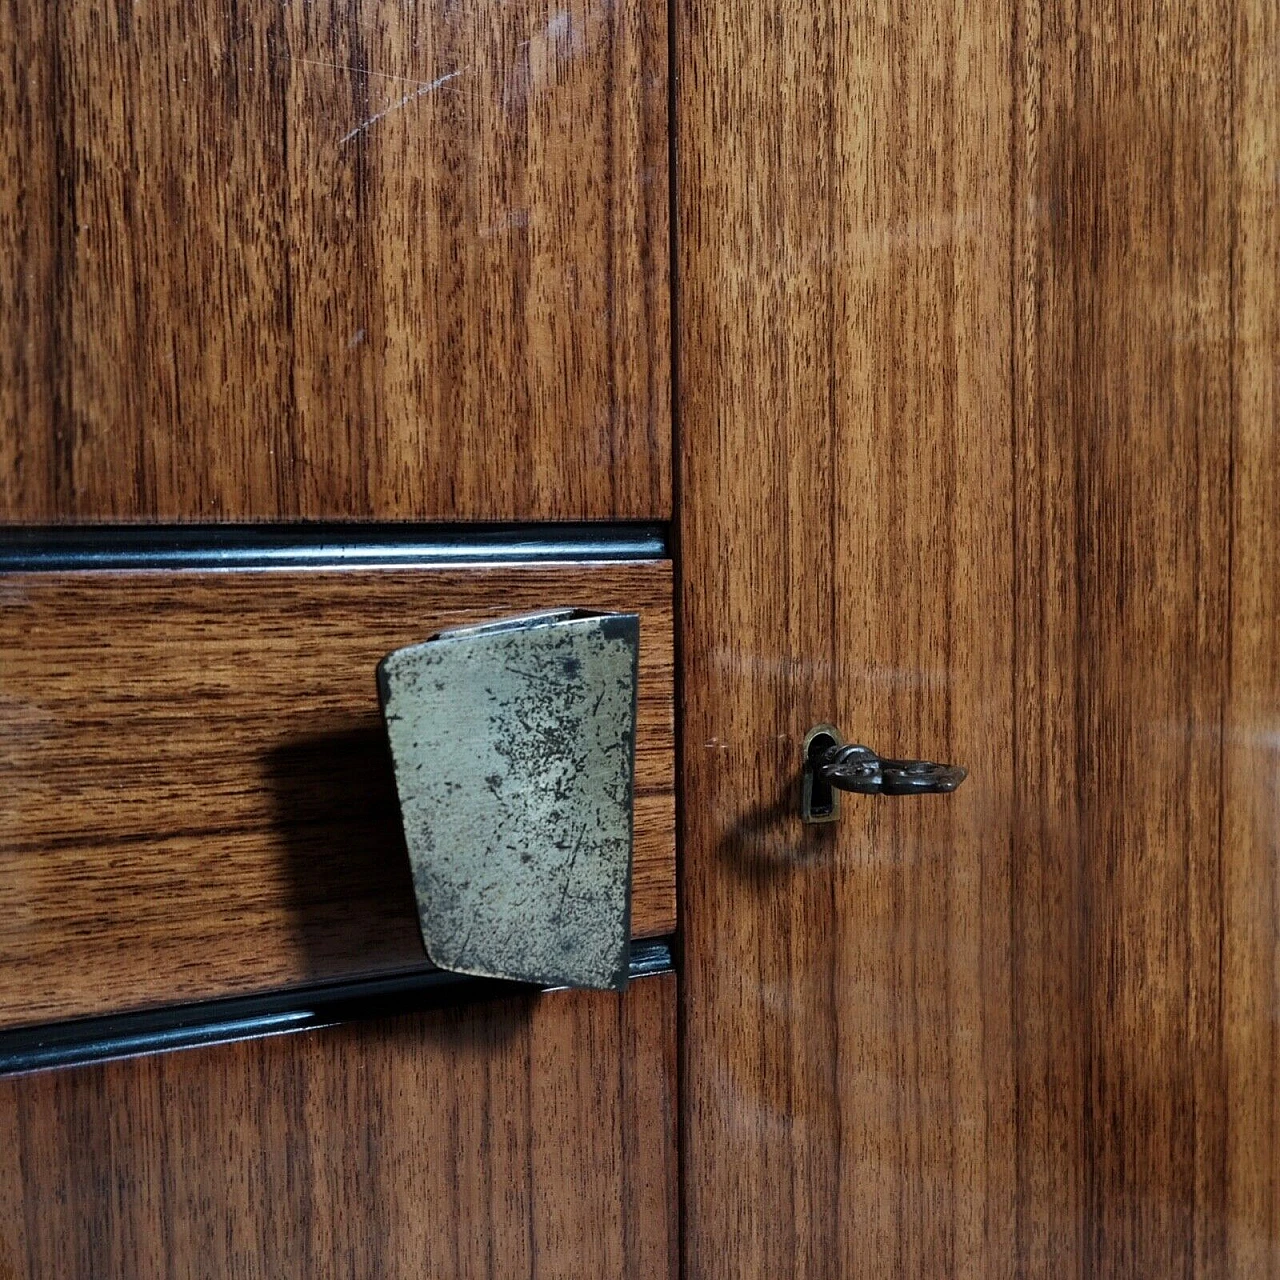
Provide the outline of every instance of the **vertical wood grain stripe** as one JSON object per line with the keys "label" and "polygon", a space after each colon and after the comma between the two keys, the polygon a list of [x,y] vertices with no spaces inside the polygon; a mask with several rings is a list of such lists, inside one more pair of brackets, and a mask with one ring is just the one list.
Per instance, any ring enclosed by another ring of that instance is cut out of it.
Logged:
{"label": "vertical wood grain stripe", "polygon": [[1232,445],[1230,690],[1224,723],[1221,992],[1225,1143],[1225,1263],[1235,1275],[1280,1277],[1280,934],[1280,548],[1277,543],[1280,514],[1280,234],[1276,211],[1280,179],[1280,80],[1274,70],[1280,57],[1280,15],[1273,4],[1237,3],[1232,34],[1232,79],[1234,182],[1232,190]]}

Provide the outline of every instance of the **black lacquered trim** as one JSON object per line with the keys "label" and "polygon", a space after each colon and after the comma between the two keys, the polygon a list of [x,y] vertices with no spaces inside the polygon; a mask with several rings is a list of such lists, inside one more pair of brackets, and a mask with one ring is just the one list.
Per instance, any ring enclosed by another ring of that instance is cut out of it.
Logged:
{"label": "black lacquered trim", "polygon": [[[272,994],[187,1004],[156,1010],[97,1017],[0,1032],[0,1075],[76,1065],[135,1055],[225,1043],[255,1037],[314,1029],[340,1024],[533,993],[536,987],[432,971],[375,978]],[[632,944],[629,969],[631,980],[672,971],[672,955],[668,940],[649,940]]]}
{"label": "black lacquered trim", "polygon": [[0,572],[103,570],[236,570],[366,567],[442,567],[507,562],[655,560],[668,557],[668,526],[655,523],[549,523],[438,525],[332,523],[296,525],[253,525],[0,527]]}

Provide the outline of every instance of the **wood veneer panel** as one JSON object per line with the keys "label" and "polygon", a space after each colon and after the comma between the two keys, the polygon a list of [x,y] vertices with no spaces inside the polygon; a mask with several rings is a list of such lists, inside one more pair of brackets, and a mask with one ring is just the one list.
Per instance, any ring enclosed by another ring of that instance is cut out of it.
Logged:
{"label": "wood veneer panel", "polygon": [[0,27],[0,521],[376,517],[470,519],[664,517],[670,508],[666,11],[660,0],[622,0],[615,5],[336,3],[229,6],[212,0],[33,5],[4,0]]}
{"label": "wood veneer panel", "polygon": [[[1258,0],[1189,0],[1153,7],[1006,0],[903,6],[867,18],[821,0],[752,11],[687,0],[676,16],[680,247],[681,527],[685,729],[682,888],[685,1245],[689,1275],[1250,1275],[1280,1272],[1274,734],[1280,691],[1274,458],[1277,244],[1274,213],[1276,19]],[[872,747],[968,764],[971,778],[952,798],[848,799],[839,826],[805,830],[796,819],[800,742],[808,726],[829,718]]]}
{"label": "wood veneer panel", "polygon": [[671,570],[668,562],[398,571],[71,573],[14,574],[0,579],[0,1011],[0,1024],[32,1022],[425,965],[373,672],[382,654],[448,626],[559,604],[638,610],[641,615],[633,918],[636,936],[669,933],[674,928],[674,837]]}
{"label": "wood veneer panel", "polygon": [[[1221,963],[1237,932],[1223,912],[1223,883],[1248,853],[1223,830],[1223,720],[1231,668],[1229,603],[1235,569],[1231,540],[1234,221],[1246,218],[1233,177],[1233,3],[1185,0],[1135,15],[1101,4],[1023,9],[1015,74],[1015,242],[1014,542],[1016,547],[1012,927],[1018,1140],[1018,1255],[1029,1270],[1087,1275],[1221,1275],[1232,1269],[1225,1237],[1247,1225],[1232,1221],[1226,1171],[1241,1149],[1223,1108],[1229,984]],[[1269,1156],[1265,1180],[1280,1181],[1279,1153]]]}
{"label": "wood veneer panel", "polygon": [[274,1277],[284,1275],[651,1278],[677,1275],[675,1116],[675,979],[641,978],[625,994],[565,993],[0,1080],[0,1129],[10,1154],[0,1167],[0,1273],[8,1277]]}

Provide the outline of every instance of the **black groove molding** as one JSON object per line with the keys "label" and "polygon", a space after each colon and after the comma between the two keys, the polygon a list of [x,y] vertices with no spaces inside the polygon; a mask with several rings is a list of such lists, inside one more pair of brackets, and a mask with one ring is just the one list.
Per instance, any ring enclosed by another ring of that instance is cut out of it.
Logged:
{"label": "black groove molding", "polygon": [[665,523],[607,523],[437,524],[310,524],[0,527],[0,572],[107,570],[241,570],[367,567],[405,568],[466,566],[490,563],[576,561],[626,561],[666,559],[669,554],[669,527]]}
{"label": "black groove molding", "polygon": [[[359,980],[270,994],[186,1004],[155,1010],[97,1017],[0,1031],[0,1075],[79,1065],[135,1055],[220,1044],[261,1036],[309,1030],[340,1024],[535,994],[548,988],[430,971]],[[673,971],[669,940],[648,940],[631,944],[629,979],[634,980]]]}

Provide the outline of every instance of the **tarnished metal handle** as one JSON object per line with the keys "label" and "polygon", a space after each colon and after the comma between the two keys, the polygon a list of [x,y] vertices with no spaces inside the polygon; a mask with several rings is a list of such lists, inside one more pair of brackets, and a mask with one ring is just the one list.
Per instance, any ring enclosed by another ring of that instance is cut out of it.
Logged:
{"label": "tarnished metal handle", "polygon": [[844,791],[862,794],[907,795],[922,793],[948,793],[953,791],[967,778],[967,770],[963,767],[920,760],[883,758],[866,746],[855,744],[831,746],[814,763],[815,771],[828,785]]}

